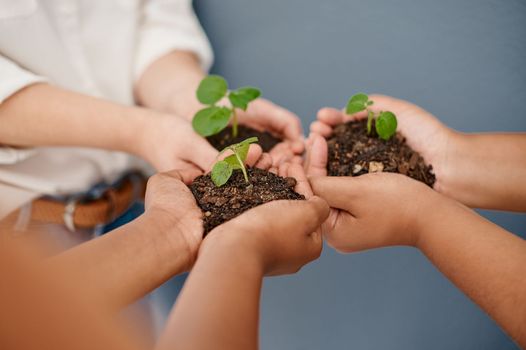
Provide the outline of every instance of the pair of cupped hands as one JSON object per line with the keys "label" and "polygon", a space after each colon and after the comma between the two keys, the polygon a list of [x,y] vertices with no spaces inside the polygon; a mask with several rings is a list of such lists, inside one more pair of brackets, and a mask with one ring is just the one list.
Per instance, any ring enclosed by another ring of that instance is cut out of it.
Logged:
{"label": "pair of cupped hands", "polygon": [[[154,215],[159,225],[165,224],[170,236],[184,240],[189,258],[187,268],[192,267],[200,251],[207,249],[221,249],[232,250],[232,254],[248,254],[252,260],[255,256],[264,275],[295,273],[305,264],[318,258],[321,253],[323,240],[340,252],[351,252],[386,246],[401,245],[417,246],[420,227],[425,224],[425,214],[442,197],[426,185],[399,174],[377,173],[354,177],[327,177],[327,145],[325,138],[331,135],[333,127],[355,118],[366,117],[360,114],[350,117],[340,110],[327,107],[319,111],[316,121],[312,123],[309,137],[304,143],[299,118],[284,109],[264,100],[241,117],[241,123],[257,128],[266,127],[283,138],[284,142],[273,149],[270,155],[263,153],[257,145],[251,148],[247,160],[248,165],[263,168],[284,177],[293,177],[298,181],[295,190],[306,197],[306,201],[274,201],[252,209],[216,228],[203,239],[202,214],[186,184],[211,166],[215,159],[206,159],[201,165],[178,159],[173,166],[180,169],[159,173],[149,179],[146,195],[146,215]],[[398,129],[406,138],[409,145],[423,156],[427,164],[432,164],[437,180],[434,187],[440,193],[442,179],[448,174],[447,149],[455,137],[455,132],[442,124],[428,112],[411,103],[386,96],[372,95],[373,110],[390,110],[398,116]],[[194,142],[192,149],[205,147]],[[200,159],[197,151],[194,161]],[[305,159],[299,156],[305,151]]]}

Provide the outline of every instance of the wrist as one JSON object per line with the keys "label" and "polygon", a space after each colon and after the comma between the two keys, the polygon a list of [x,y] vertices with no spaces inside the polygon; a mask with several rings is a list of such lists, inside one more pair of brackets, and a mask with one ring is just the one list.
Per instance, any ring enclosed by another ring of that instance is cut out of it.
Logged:
{"label": "wrist", "polygon": [[143,231],[147,232],[151,240],[157,240],[161,246],[171,251],[166,255],[170,257],[168,262],[173,265],[174,274],[188,271],[193,265],[196,259],[197,253],[197,247],[186,239],[185,234],[178,229],[177,222],[170,213],[160,208],[149,208],[142,216]]}
{"label": "wrist", "polygon": [[421,201],[418,204],[418,211],[414,214],[413,239],[413,246],[421,250],[428,236],[432,234],[433,228],[444,221],[452,220],[445,213],[446,210],[454,201],[432,190],[422,193]]}
{"label": "wrist", "polygon": [[199,252],[199,259],[205,258],[207,259],[220,260],[226,262],[230,265],[245,270],[250,271],[250,273],[262,276],[264,275],[265,267],[264,260],[261,254],[261,250],[257,249],[257,245],[252,243],[250,239],[244,239],[250,232],[237,232],[233,229],[229,229],[227,224],[215,229],[209,233],[202,243]]}

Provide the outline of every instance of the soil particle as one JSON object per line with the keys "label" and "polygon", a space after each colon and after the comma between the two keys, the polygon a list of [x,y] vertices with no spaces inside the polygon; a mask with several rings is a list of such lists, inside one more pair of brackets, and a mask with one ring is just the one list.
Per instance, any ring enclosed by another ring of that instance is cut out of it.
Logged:
{"label": "soil particle", "polygon": [[211,136],[207,138],[210,144],[215,148],[220,151],[226,147],[233,144],[238,143],[248,138],[253,137],[258,137],[258,143],[262,148],[264,152],[268,152],[275,146],[282,141],[282,140],[274,136],[270,133],[265,131],[259,131],[252,128],[241,125],[238,125],[238,136],[234,138],[232,135],[232,128],[228,127],[223,130],[219,133]]}
{"label": "soil particle", "polygon": [[294,191],[294,188],[297,182],[294,178],[284,178],[264,170],[256,168],[248,168],[249,184],[246,183],[241,170],[236,170],[226,184],[220,187],[216,187],[212,181],[210,175],[203,175],[196,178],[193,183],[189,186],[197,202],[203,213],[205,235],[217,226],[236,217],[245,211],[262,204],[275,200],[305,200],[304,196]]}
{"label": "soil particle", "polygon": [[422,156],[407,145],[404,137],[399,132],[388,141],[380,140],[374,130],[369,136],[366,127],[366,119],[357,121],[351,121],[336,127],[332,135],[328,140],[329,156],[327,169],[330,176],[357,176],[374,172],[389,172],[400,173],[425,183],[431,187],[435,182],[435,177],[431,165],[426,165]]}

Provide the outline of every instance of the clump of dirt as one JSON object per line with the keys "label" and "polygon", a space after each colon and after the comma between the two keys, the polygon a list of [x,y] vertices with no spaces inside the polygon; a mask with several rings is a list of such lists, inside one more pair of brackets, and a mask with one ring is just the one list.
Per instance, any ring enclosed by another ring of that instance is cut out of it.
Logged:
{"label": "clump of dirt", "polygon": [[336,127],[328,140],[328,164],[327,168],[329,176],[358,176],[373,172],[385,172],[400,173],[422,182],[432,187],[436,179],[431,165],[426,165],[422,156],[407,145],[404,137],[399,132],[387,141],[380,139],[377,135],[373,124],[372,132],[368,136],[366,126],[367,120],[351,121]]}
{"label": "clump of dirt", "polygon": [[267,171],[257,168],[247,168],[249,183],[246,182],[240,170],[235,170],[232,176],[225,185],[218,187],[213,183],[209,174],[200,176],[195,179],[193,183],[189,186],[197,202],[203,213],[205,235],[209,233],[212,229],[252,208],[271,201],[278,200],[305,200],[304,196],[294,191],[297,181],[290,177],[284,178]]}
{"label": "clump of dirt", "polygon": [[275,145],[283,141],[266,131],[259,131],[255,129],[241,125],[238,125],[238,135],[234,138],[232,135],[232,129],[230,126],[224,129],[219,133],[211,136],[207,138],[208,142],[215,148],[220,151],[230,145],[238,143],[250,137],[258,137],[258,143],[262,148],[264,152],[269,152]]}

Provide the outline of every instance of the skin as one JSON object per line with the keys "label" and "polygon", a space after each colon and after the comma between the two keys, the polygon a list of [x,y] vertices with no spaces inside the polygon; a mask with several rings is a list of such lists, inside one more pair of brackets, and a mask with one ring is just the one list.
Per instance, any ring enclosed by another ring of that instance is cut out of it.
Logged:
{"label": "skin", "polygon": [[[424,109],[406,101],[382,95],[373,95],[369,98],[375,102],[370,108],[375,111],[391,111],[396,114],[398,121],[398,129],[406,138],[409,145],[423,156],[426,163],[431,164],[436,176],[435,190],[461,202],[470,207],[526,212],[526,184],[523,180],[526,176],[526,133],[501,133],[467,134],[455,131],[445,126],[435,117]],[[355,118],[365,118],[364,112],[349,117],[341,111],[331,108],[324,108],[318,112],[318,119],[311,126],[311,133],[327,137],[331,135],[333,127]]]}
{"label": "skin", "polygon": [[[416,247],[421,250],[436,267],[460,289],[489,314],[522,347],[526,347],[526,279],[526,241],[489,222],[462,204],[434,191],[425,185],[400,174],[379,173],[353,177],[326,177],[327,147],[325,140],[320,135],[314,135],[310,139],[308,157],[306,164],[314,194],[326,199],[331,207],[329,218],[323,225],[324,236],[328,243],[340,252],[347,253],[388,246],[403,245]],[[402,197],[405,205],[399,205]]]}
{"label": "skin", "polygon": [[[199,256],[156,349],[256,349],[259,300],[263,275],[279,275],[297,272],[302,266],[318,257],[323,247],[319,225],[326,219],[329,209],[325,201],[315,196],[306,201],[276,201],[253,209],[219,227],[209,234],[201,246]],[[106,304],[94,303],[84,283],[75,278],[75,268],[64,263],[57,266],[50,265],[42,269],[30,244],[7,240],[0,247],[0,277],[3,282],[0,286],[0,324],[0,343],[3,349],[112,349],[146,349],[151,347],[140,338],[137,331],[131,332],[109,316]],[[164,186],[156,186],[158,191],[171,191],[182,184],[173,173],[164,175],[153,182],[160,182]],[[306,189],[306,179],[301,166],[295,165],[287,169],[281,168],[279,173],[298,174],[303,180],[298,186],[298,190]],[[93,280],[93,289],[106,289],[105,282]],[[162,209],[177,217],[179,209],[175,206]],[[285,210],[288,216],[279,222],[272,221]],[[159,203],[150,203],[151,212]]]}
{"label": "skin", "polygon": [[[206,237],[199,251],[199,257],[189,277],[170,317],[167,328],[159,342],[159,349],[177,348],[182,349],[258,349],[258,327],[260,294],[263,276],[295,273],[305,264],[319,257],[322,247],[322,241],[319,227],[327,217],[329,209],[324,200],[304,192],[310,198],[306,201],[275,201],[252,209],[215,229]],[[283,165],[279,171],[284,175],[297,175],[305,180],[298,183],[297,191],[309,190],[301,165],[294,165],[286,170]]]}
{"label": "skin", "polygon": [[[48,264],[55,267],[66,266],[71,274],[70,280],[77,280],[77,284],[84,286],[83,290],[97,302],[112,310],[118,310],[145,295],[173,276],[189,270],[194,264],[203,235],[202,214],[191,192],[185,184],[183,179],[195,177],[198,173],[172,171],[155,175],[148,180],[145,202],[145,213],[135,220],[97,239],[87,242],[69,250],[51,259]],[[260,153],[250,152],[247,158],[247,163],[267,170],[271,164],[270,156],[266,154],[260,157]]]}
{"label": "skin", "polygon": [[127,152],[138,156],[148,161],[160,172],[176,168],[206,171],[219,153],[201,137],[194,132],[189,122],[180,117],[136,107],[130,107],[72,92],[46,84],[34,84],[20,91],[9,98],[0,105],[0,121],[2,125],[0,132],[0,144],[16,146],[73,146],[88,147]]}
{"label": "skin", "polygon": [[[202,70],[195,55],[189,52],[175,51],[159,59],[148,68],[139,79],[134,89],[136,98],[139,104],[152,109],[181,116],[190,122],[196,112],[203,107],[197,100],[195,92],[200,82],[207,75]],[[285,160],[289,160],[298,155],[302,154],[304,150],[303,134],[300,120],[295,114],[263,98],[260,98],[250,104],[246,112],[240,110],[236,111],[240,123],[259,130],[266,130],[285,140],[272,149],[270,153],[276,165]],[[176,77],[170,80],[165,77]]]}

